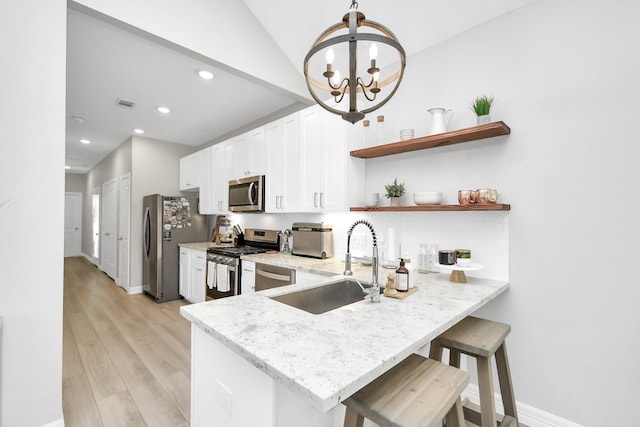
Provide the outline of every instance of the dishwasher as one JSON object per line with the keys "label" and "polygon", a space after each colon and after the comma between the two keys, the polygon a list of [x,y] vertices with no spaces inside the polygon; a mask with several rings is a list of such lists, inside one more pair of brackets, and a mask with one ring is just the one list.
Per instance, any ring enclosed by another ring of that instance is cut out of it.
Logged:
{"label": "dishwasher", "polygon": [[296,273],[295,269],[260,263],[255,263],[255,288],[256,292],[277,287],[284,286],[295,283]]}

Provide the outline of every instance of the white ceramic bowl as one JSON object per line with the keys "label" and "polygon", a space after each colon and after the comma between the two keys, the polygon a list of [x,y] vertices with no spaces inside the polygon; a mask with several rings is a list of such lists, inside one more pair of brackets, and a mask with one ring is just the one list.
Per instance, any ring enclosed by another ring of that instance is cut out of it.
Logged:
{"label": "white ceramic bowl", "polygon": [[402,140],[406,140],[413,139],[414,137],[414,129],[404,129],[400,131],[400,139]]}
{"label": "white ceramic bowl", "polygon": [[442,203],[442,192],[436,192],[430,191],[432,192],[415,192],[413,196],[416,205],[436,205]]}

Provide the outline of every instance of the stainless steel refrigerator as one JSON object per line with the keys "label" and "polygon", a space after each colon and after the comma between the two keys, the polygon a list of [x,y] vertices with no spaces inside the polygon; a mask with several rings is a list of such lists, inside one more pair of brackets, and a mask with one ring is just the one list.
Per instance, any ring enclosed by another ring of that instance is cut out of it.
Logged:
{"label": "stainless steel refrigerator", "polygon": [[179,299],[179,249],[178,244],[183,243],[208,241],[207,225],[205,216],[198,214],[198,199],[194,198],[178,196],[163,196],[156,194],[143,197],[143,290],[158,302],[162,302]]}

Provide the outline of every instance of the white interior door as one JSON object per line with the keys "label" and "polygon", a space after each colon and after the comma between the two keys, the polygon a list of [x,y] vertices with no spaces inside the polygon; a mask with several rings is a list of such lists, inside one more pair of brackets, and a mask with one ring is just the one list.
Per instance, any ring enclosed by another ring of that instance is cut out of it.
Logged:
{"label": "white interior door", "polygon": [[97,187],[92,190],[92,235],[92,243],[91,256],[95,264],[99,264],[100,246],[100,200],[101,196],[100,193],[100,189],[101,188]]}
{"label": "white interior door", "polygon": [[65,195],[65,219],[64,242],[64,257],[80,256],[81,252],[82,228],[82,193],[73,193],[67,192]]}
{"label": "white interior door", "polygon": [[119,271],[116,283],[128,292],[129,290],[129,272],[130,264],[129,255],[130,251],[129,249],[130,241],[129,237],[130,231],[130,173],[120,177],[119,182],[118,204],[119,208],[118,221],[118,265]]}
{"label": "white interior door", "polygon": [[102,236],[101,243],[101,269],[112,278],[117,278],[117,228],[117,216],[118,212],[117,207],[117,189],[118,183],[115,178],[102,184],[102,228],[101,232]]}

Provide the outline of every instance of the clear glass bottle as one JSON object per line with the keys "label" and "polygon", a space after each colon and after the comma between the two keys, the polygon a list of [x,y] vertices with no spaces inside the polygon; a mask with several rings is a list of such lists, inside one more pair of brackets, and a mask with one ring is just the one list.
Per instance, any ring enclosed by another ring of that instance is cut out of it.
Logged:
{"label": "clear glass bottle", "polygon": [[424,244],[420,244],[418,255],[418,265],[417,267],[419,272],[422,273],[436,272],[437,271],[436,267],[438,262],[438,245],[434,244],[422,243]]}
{"label": "clear glass bottle", "polygon": [[377,117],[377,144],[382,146],[385,142],[385,135],[384,116],[382,115],[378,116]]}
{"label": "clear glass bottle", "polygon": [[368,120],[364,120],[363,123],[364,143],[364,147],[368,147],[374,145],[373,137],[371,133],[370,121]]}

